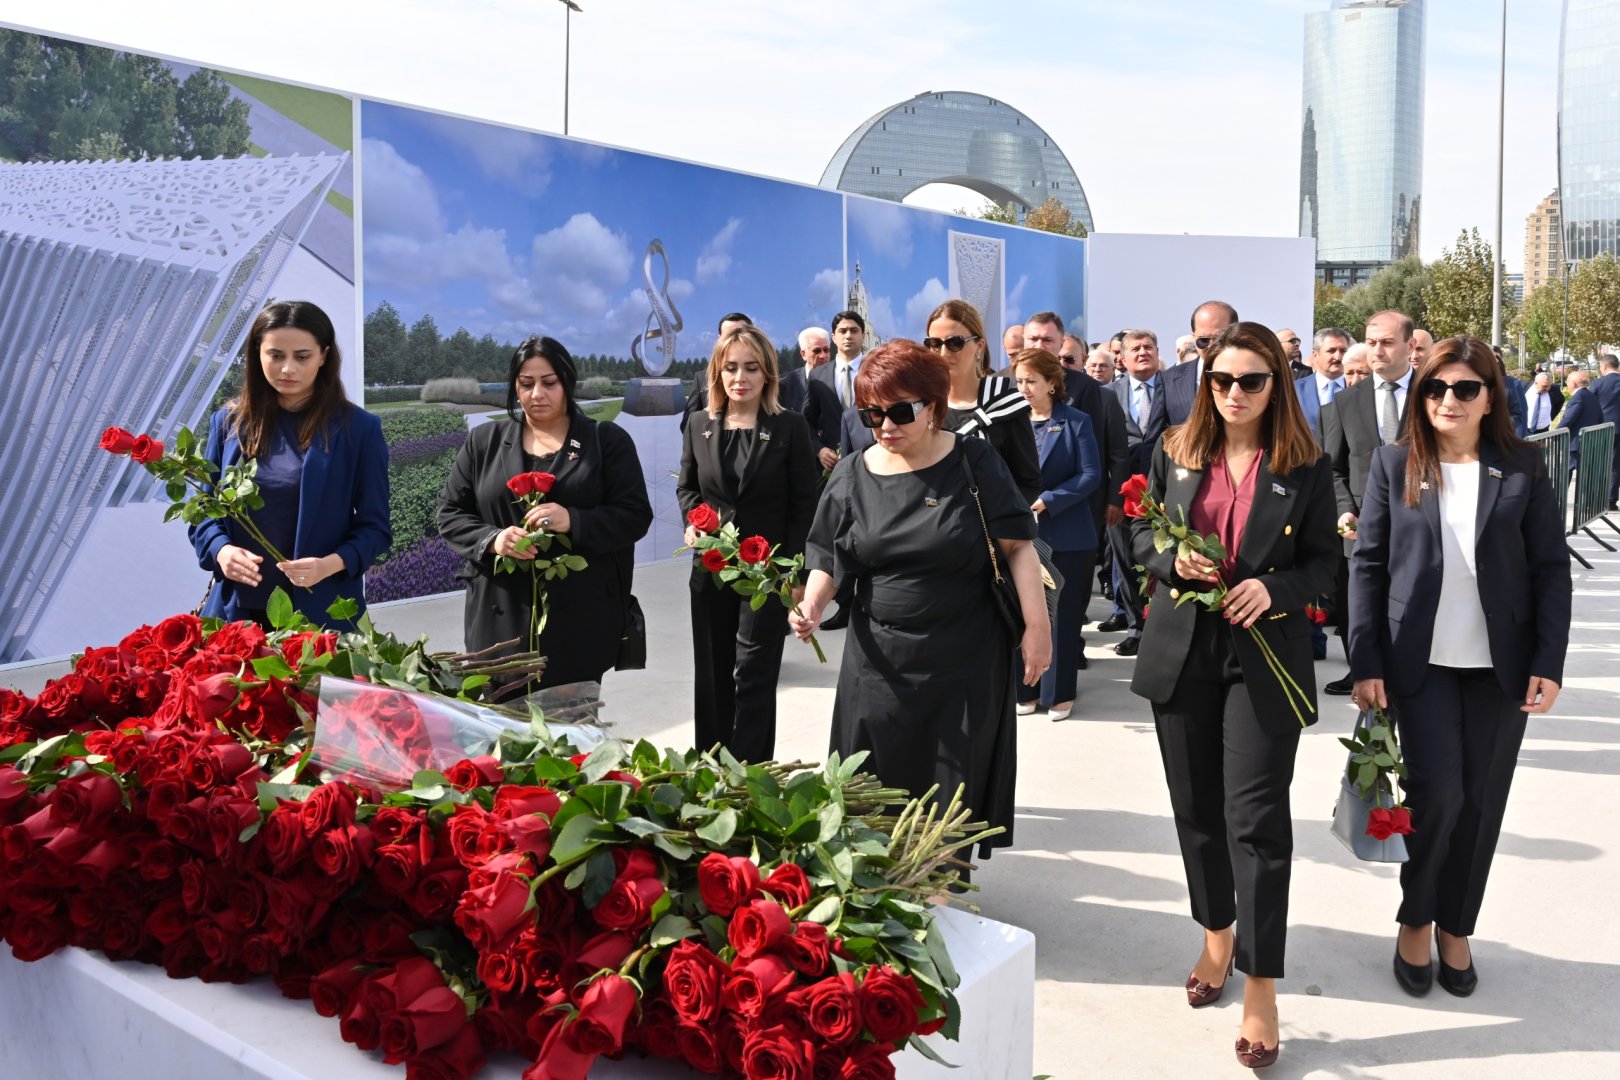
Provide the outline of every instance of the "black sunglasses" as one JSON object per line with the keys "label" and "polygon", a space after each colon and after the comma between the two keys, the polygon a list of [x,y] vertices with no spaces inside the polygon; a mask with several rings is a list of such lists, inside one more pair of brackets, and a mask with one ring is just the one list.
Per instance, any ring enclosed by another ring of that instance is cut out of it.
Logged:
{"label": "black sunglasses", "polygon": [[1234,384],[1241,388],[1246,394],[1256,394],[1262,391],[1274,376],[1272,372],[1252,372],[1237,376],[1224,372],[1208,371],[1204,377],[1215,393],[1229,394]]}
{"label": "black sunglasses", "polygon": [[1201,351],[1207,350],[1212,343],[1217,339],[1212,336],[1202,336],[1194,338],[1194,344],[1197,349]]}
{"label": "black sunglasses", "polygon": [[1061,363],[1065,365],[1072,366],[1079,362],[1075,356],[1069,355],[1063,355],[1059,357]]}
{"label": "black sunglasses", "polygon": [[1459,402],[1467,402],[1475,400],[1486,385],[1482,380],[1464,379],[1449,383],[1439,378],[1426,378],[1420,382],[1419,391],[1425,399],[1438,402],[1444,399],[1449,389]]}
{"label": "black sunglasses", "polygon": [[885,418],[893,421],[896,425],[908,425],[915,421],[920,410],[926,408],[926,403],[921,401],[908,401],[893,404],[886,408],[873,406],[857,409],[856,412],[863,426],[872,429],[881,428]]}
{"label": "black sunglasses", "polygon": [[960,335],[953,335],[947,338],[925,337],[922,343],[925,348],[932,351],[940,351],[942,347],[953,353],[958,352],[969,343],[983,340],[977,335],[964,336]]}

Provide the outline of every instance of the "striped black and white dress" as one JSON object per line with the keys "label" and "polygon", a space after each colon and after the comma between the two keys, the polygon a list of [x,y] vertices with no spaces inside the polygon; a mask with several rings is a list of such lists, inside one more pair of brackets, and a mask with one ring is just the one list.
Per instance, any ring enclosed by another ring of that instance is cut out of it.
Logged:
{"label": "striped black and white dress", "polygon": [[1029,403],[1015,387],[1012,379],[1002,376],[989,376],[981,380],[977,406],[972,409],[948,408],[944,427],[962,436],[985,439],[995,448],[1007,466],[1027,503],[1033,503],[1043,491],[1038,455],[1028,417]]}

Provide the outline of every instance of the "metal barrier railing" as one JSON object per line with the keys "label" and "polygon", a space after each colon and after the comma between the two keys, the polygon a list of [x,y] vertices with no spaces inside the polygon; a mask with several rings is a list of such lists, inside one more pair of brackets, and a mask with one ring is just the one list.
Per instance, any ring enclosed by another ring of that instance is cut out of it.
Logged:
{"label": "metal barrier railing", "polygon": [[1583,532],[1591,539],[1610,552],[1616,550],[1592,530],[1591,526],[1601,519],[1619,534],[1620,527],[1606,517],[1615,437],[1615,424],[1605,423],[1583,429],[1578,437],[1576,460],[1577,470],[1574,502],[1569,534]]}
{"label": "metal barrier railing", "polygon": [[[1575,530],[1569,527],[1569,504],[1571,459],[1570,450],[1570,432],[1563,428],[1552,428],[1547,431],[1529,436],[1527,440],[1535,446],[1542,459],[1553,490],[1560,521],[1565,523],[1566,535],[1572,535]],[[1587,569],[1593,569],[1592,565],[1566,540],[1566,549],[1571,557]]]}

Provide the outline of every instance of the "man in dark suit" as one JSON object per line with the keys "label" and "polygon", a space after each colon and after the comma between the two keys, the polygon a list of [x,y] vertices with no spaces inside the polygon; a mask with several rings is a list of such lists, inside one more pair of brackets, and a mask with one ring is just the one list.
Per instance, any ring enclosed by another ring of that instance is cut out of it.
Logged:
{"label": "man in dark suit", "polygon": [[1203,369],[1209,364],[1211,346],[1222,331],[1240,320],[1234,307],[1224,301],[1210,300],[1199,305],[1192,314],[1190,324],[1198,354],[1198,362],[1180,363],[1164,372],[1164,399],[1167,427],[1184,423],[1190,415]]}
{"label": "man in dark suit", "polygon": [[1319,443],[1323,441],[1321,413],[1345,387],[1343,375],[1343,359],[1352,342],[1349,332],[1338,328],[1325,328],[1314,334],[1313,350],[1309,358],[1309,374],[1297,380],[1295,386],[1300,405]]}
{"label": "man in dark suit", "polygon": [[[1125,330],[1122,340],[1127,377],[1109,385],[1124,415],[1127,452],[1125,463],[1126,476],[1147,473],[1155,444],[1167,426],[1165,375],[1161,368],[1156,335],[1148,329]],[[1129,535],[1129,524],[1122,518],[1108,529],[1114,564],[1113,583],[1116,613],[1098,627],[1101,631],[1129,630],[1127,637],[1114,647],[1118,655],[1135,656],[1142,632],[1142,604]]]}
{"label": "man in dark suit", "polygon": [[[1597,403],[1602,422],[1614,423],[1620,431],[1620,358],[1612,354],[1604,354],[1599,361],[1600,375],[1593,383],[1590,390]],[[1620,492],[1620,439],[1616,439],[1609,486],[1608,510],[1614,511],[1620,508],[1617,504],[1617,496]]]}
{"label": "man in dark suit", "polygon": [[[1099,559],[1106,557],[1107,544],[1104,526],[1124,523],[1122,486],[1129,477],[1128,462],[1128,445],[1124,412],[1116,394],[1108,391],[1083,369],[1089,353],[1085,342],[1071,334],[1064,334],[1060,356],[1065,369],[1064,377],[1070,404],[1089,417],[1102,461],[1103,480],[1089,498],[1091,506],[1091,520],[1098,525]],[[1081,634],[1078,667],[1084,669],[1089,666],[1084,653],[1085,643]],[[1086,586],[1088,599],[1092,591],[1089,580]],[[1087,618],[1082,612],[1082,626]]]}
{"label": "man in dark suit", "polygon": [[[1340,534],[1344,537],[1344,552],[1347,558],[1353,552],[1357,520],[1374,449],[1398,440],[1404,429],[1413,377],[1409,354],[1413,326],[1411,318],[1397,311],[1381,311],[1369,318],[1365,341],[1372,350],[1373,376],[1337,395],[1332,406],[1322,412],[1323,444],[1332,464]],[[1344,697],[1350,694],[1354,683],[1348,676],[1324,685],[1323,692]]]}
{"label": "man in dark suit", "polygon": [[1580,433],[1586,428],[1602,423],[1601,410],[1592,391],[1588,386],[1589,378],[1587,372],[1578,370],[1570,374],[1566,385],[1569,392],[1567,404],[1553,425],[1568,430],[1570,441],[1570,474],[1575,474],[1579,466],[1579,447]]}
{"label": "man in dark suit", "polygon": [[[679,426],[683,434],[693,412],[706,410],[708,401],[707,367],[699,369],[694,386],[687,399]],[[732,312],[723,317],[717,325],[717,341],[740,327],[753,325],[749,316],[740,312]]]}
{"label": "man in dark suit", "polygon": [[822,470],[830,470],[838,461],[840,407],[836,396],[830,387],[819,381],[811,381],[808,374],[829,361],[831,347],[828,332],[819,327],[808,327],[800,332],[797,343],[806,365],[785,374],[782,378],[779,394],[782,405],[804,415],[811,429],[812,440]]}
{"label": "man in dark suit", "polygon": [[1309,362],[1302,358],[1301,338],[1290,328],[1282,328],[1276,332],[1289,363],[1289,368],[1296,381],[1311,374],[1313,369]]}
{"label": "man in dark suit", "polygon": [[[839,422],[828,427],[837,429],[841,453],[846,455],[871,445],[869,434],[867,443],[860,444],[860,427],[854,415],[855,402],[853,384],[864,354],[864,341],[867,327],[863,317],[853,309],[836,313],[830,324],[832,341],[835,353],[832,360],[811,370],[808,379],[824,386],[832,392],[839,408]],[[820,627],[830,630],[844,629],[848,622],[849,604],[855,585],[853,576],[845,579],[837,598],[839,605],[837,612],[821,620]]]}

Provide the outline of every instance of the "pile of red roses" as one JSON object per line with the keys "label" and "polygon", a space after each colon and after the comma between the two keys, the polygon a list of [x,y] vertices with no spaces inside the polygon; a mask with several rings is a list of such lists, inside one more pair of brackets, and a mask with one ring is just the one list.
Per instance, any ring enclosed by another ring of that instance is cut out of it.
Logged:
{"label": "pile of red roses", "polygon": [[[890,1056],[915,1035],[954,1030],[953,974],[942,961],[924,907],[872,888],[874,870],[858,868],[842,886],[819,854],[859,846],[881,867],[903,857],[858,814],[896,796],[835,758],[815,783],[842,788],[836,817],[784,770],[613,743],[584,756],[531,739],[415,777],[415,789],[389,794],[353,780],[298,776],[307,716],[317,709],[305,676],[329,669],[355,637],[175,617],[87,653],[36,697],[0,690],[0,933],[21,960],[36,960],[68,944],[163,966],[170,976],[237,982],[268,974],[287,997],[309,997],[320,1015],[339,1018],[341,1038],[425,1078],[468,1078],[497,1050],[529,1057],[528,1080],[583,1079],[596,1059],[634,1049],[722,1077],[879,1079],[895,1075]],[[367,714],[391,738],[423,721],[416,696],[378,686]]]}

